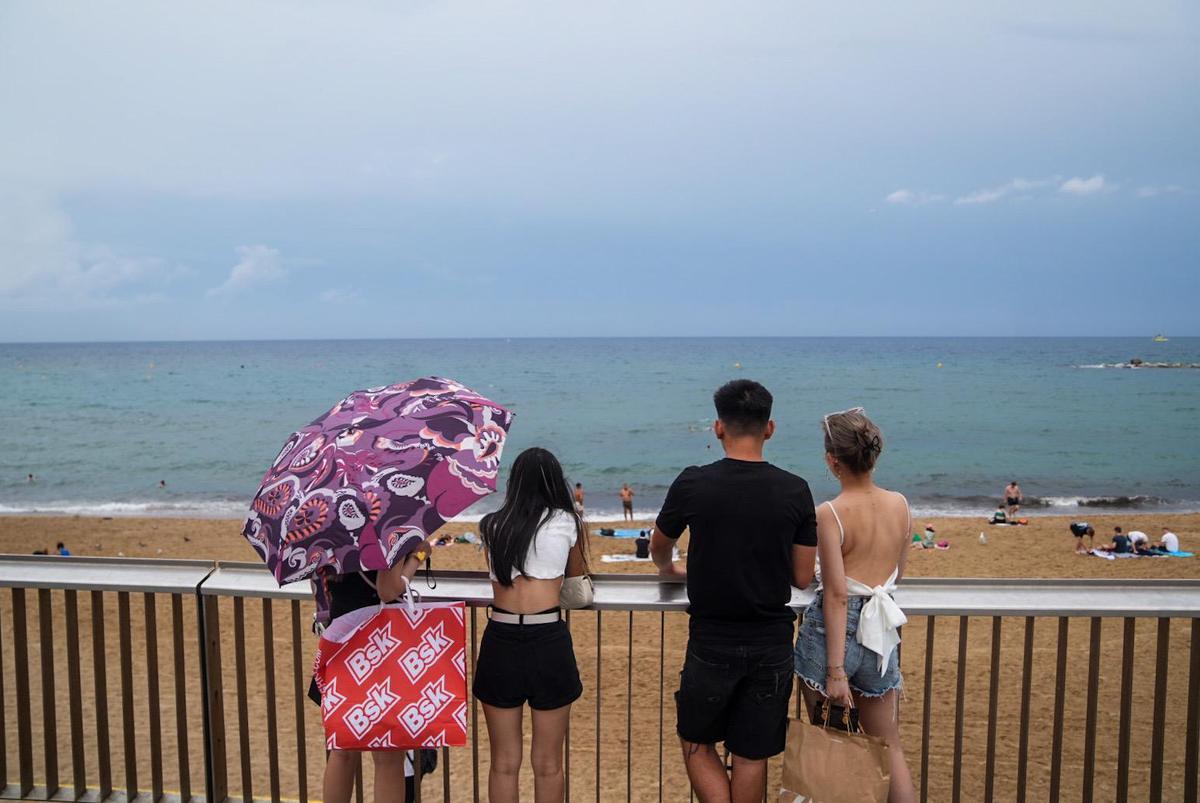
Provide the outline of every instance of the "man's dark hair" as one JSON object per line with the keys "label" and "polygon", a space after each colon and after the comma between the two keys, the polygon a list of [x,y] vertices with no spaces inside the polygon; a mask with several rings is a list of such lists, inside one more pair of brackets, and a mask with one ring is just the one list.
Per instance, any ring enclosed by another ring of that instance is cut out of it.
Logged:
{"label": "man's dark hair", "polygon": [[64,548],[64,543],[60,541],[56,544],[56,548],[60,549]]}
{"label": "man's dark hair", "polygon": [[582,487],[582,483],[581,482],[577,482],[575,485],[576,488],[580,488]]}
{"label": "man's dark hair", "polygon": [[732,435],[739,436],[763,433],[770,419],[773,400],[771,393],[762,385],[749,379],[739,379],[728,382],[716,390],[713,399],[718,417]]}

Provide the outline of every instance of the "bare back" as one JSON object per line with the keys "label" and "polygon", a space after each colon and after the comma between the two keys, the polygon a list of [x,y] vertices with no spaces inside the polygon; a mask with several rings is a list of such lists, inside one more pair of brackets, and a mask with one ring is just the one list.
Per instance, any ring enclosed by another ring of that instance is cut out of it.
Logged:
{"label": "bare back", "polygon": [[817,508],[819,535],[837,539],[844,533],[841,548],[844,575],[870,586],[883,585],[898,567],[901,575],[907,551],[911,526],[909,507],[903,495],[873,486],[867,490],[844,491],[839,496]]}

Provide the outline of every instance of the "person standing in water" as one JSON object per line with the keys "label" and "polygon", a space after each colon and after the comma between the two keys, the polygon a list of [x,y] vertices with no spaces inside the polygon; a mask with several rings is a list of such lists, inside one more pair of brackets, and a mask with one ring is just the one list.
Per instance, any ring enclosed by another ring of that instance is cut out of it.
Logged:
{"label": "person standing in water", "polygon": [[824,417],[825,458],[828,468],[841,485],[841,494],[816,508],[818,550],[823,582],[804,614],[795,648],[795,672],[803,682],[802,692],[812,718],[821,700],[858,710],[862,729],[888,743],[891,766],[890,802],[901,803],[914,800],[913,785],[901,745],[898,721],[898,693],[902,683],[899,667],[899,629],[907,620],[892,596],[904,570],[912,522],[908,503],[903,495],[878,487],[872,473],[883,446],[882,434],[860,406]]}
{"label": "person standing in water", "polygon": [[633,521],[634,517],[633,510],[633,502],[634,492],[630,487],[628,483],[624,483],[618,494],[622,503],[624,521]]}
{"label": "person standing in water", "polygon": [[581,520],[585,517],[585,491],[582,483],[576,482],[573,496],[575,509]]}
{"label": "person standing in water", "polygon": [[1010,522],[1015,521],[1021,505],[1023,501],[1023,494],[1019,485],[1014,478],[1004,489],[1004,495],[1005,505],[1007,509],[1007,517]]}

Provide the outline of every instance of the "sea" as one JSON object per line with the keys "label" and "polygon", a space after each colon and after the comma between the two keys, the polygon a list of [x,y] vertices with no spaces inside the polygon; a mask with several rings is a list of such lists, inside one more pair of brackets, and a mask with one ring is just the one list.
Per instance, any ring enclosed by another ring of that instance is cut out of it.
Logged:
{"label": "sea", "polygon": [[[822,458],[822,415],[860,404],[883,429],[886,444],[876,473],[879,483],[907,494],[919,515],[988,515],[1009,479],[1021,482],[1029,515],[1200,511],[1200,369],[1124,368],[1133,358],[1160,363],[1200,363],[1200,338],[1172,338],[1166,343],[1145,338],[721,338],[641,338],[0,344],[0,514],[226,517],[242,518],[268,464],[292,431],[308,423],[350,391],[430,375],[452,377],[516,412],[504,462],[533,444],[549,448],[561,459],[572,483],[584,483],[590,519],[617,518],[621,483],[633,486],[638,517],[652,517],[681,468],[720,459],[722,450],[711,431],[713,390],[727,380],[744,377],[761,381],[773,394],[777,433],[767,446],[767,459],[808,479],[818,500],[836,493]],[[469,509],[463,518],[478,517],[497,503],[495,495]]]}

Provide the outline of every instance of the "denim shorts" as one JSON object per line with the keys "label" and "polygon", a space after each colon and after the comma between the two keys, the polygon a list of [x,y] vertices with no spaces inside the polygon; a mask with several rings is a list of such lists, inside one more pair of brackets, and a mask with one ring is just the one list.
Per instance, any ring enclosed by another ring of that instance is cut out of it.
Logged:
{"label": "denim shorts", "polygon": [[[851,596],[847,603],[845,654],[843,664],[852,691],[865,697],[878,697],[902,686],[902,679],[899,669],[899,651],[893,651],[885,671],[881,674],[878,667],[878,655],[858,643],[855,635],[861,609],[868,598]],[[824,692],[827,667],[825,635],[826,631],[823,610],[823,596],[819,591],[816,598],[805,610],[794,653],[794,672],[811,688]]]}

